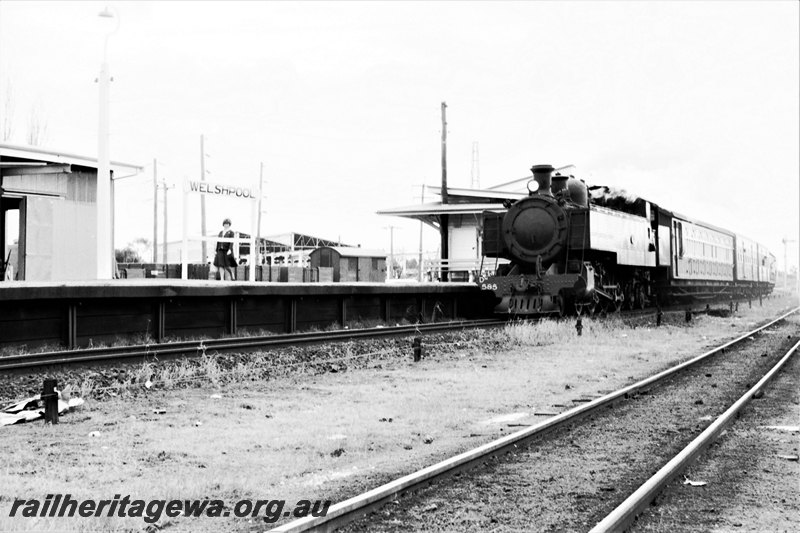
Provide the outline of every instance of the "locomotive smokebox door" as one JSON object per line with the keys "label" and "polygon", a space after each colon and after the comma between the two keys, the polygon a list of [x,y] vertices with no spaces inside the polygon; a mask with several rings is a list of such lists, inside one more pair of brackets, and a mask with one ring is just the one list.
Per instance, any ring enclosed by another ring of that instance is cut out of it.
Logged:
{"label": "locomotive smokebox door", "polygon": [[568,227],[567,217],[564,211],[552,197],[541,195],[537,195],[520,200],[510,208],[502,222],[502,235],[504,243],[511,256],[521,262],[531,265],[537,264],[537,256],[541,256],[544,270],[560,256],[564,248]]}

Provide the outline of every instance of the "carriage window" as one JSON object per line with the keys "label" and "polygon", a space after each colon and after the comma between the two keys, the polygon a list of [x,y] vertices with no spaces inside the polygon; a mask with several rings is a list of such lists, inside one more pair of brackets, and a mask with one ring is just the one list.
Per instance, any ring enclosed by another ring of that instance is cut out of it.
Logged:
{"label": "carriage window", "polygon": [[677,236],[679,253],[679,257],[682,258],[684,257],[684,249],[683,236],[682,225],[681,221],[676,223],[677,231]]}

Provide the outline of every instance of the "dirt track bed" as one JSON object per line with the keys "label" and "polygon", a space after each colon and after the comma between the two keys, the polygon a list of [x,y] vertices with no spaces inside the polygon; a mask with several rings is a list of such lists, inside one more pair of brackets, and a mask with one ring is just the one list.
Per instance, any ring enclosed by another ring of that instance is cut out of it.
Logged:
{"label": "dirt track bed", "polygon": [[765,389],[763,397],[752,401],[746,408],[742,417],[727,429],[727,433],[714,443],[686,473],[688,479],[705,482],[705,486],[695,487],[683,484],[683,479],[673,482],[634,526],[632,533],[654,532],[669,533],[676,531],[705,532],[747,531],[752,532],[787,532],[800,531],[800,463],[797,459],[800,448],[800,433],[797,429],[800,422],[800,356],[795,356],[776,379]]}
{"label": "dirt track bed", "polygon": [[738,348],[666,383],[570,428],[561,430],[521,451],[490,462],[485,468],[458,476],[456,481],[436,484],[406,501],[391,504],[349,527],[348,531],[483,531],[495,528],[506,531],[587,531],[696,436],[766,372],[797,339],[800,322],[793,318],[789,323],[774,327]]}

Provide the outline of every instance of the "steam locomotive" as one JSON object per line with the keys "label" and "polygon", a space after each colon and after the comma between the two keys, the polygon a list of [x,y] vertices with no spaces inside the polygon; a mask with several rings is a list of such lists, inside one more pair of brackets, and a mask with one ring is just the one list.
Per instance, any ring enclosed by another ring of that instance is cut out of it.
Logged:
{"label": "steam locomotive", "polygon": [[505,213],[483,212],[483,250],[486,257],[503,258],[510,261],[498,267],[495,275],[479,278],[480,289],[493,291],[500,300],[494,312],[522,315],[611,312],[624,308],[643,308],[649,305],[759,297],[772,291],[776,279],[775,256],[763,245],[727,230],[684,216],[632,195],[605,187],[589,187],[581,180],[557,173],[551,165],[532,166],[533,179],[528,184],[529,196],[508,205]]}

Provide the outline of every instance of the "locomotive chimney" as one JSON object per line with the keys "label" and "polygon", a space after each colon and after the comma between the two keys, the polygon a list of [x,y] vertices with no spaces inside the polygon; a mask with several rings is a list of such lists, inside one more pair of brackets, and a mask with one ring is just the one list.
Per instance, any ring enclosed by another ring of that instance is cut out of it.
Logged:
{"label": "locomotive chimney", "polygon": [[550,165],[534,165],[531,169],[533,175],[533,179],[537,182],[538,187],[534,194],[552,196],[551,187],[551,177],[552,173],[555,169]]}

